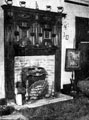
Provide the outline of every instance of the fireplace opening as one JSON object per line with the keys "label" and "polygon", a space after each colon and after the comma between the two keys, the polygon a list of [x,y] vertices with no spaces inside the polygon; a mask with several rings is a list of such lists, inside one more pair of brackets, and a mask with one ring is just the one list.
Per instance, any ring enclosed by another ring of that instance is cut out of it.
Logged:
{"label": "fireplace opening", "polygon": [[23,86],[26,90],[26,92],[25,96],[27,100],[30,99],[30,100],[33,99],[37,99],[41,98],[45,96],[46,93],[47,95],[48,89],[47,91],[48,87],[48,82],[46,80],[47,74],[46,70],[42,67],[32,66],[34,67],[24,67],[22,70],[22,72],[21,77]]}
{"label": "fireplace opening", "polygon": [[18,94],[22,95],[22,101],[23,99],[22,104],[23,104],[27,101],[32,100],[36,100],[49,97],[54,95],[54,89],[55,91],[54,85],[55,79],[54,81],[55,71],[55,55],[50,55],[48,56],[19,56],[15,57],[15,61],[14,65],[15,65],[14,69],[15,73],[14,72],[15,78],[15,89],[16,93],[15,91],[16,96],[20,95]]}
{"label": "fireplace opening", "polygon": [[26,67],[22,68],[21,78],[22,80],[23,85],[26,89],[26,82],[28,79],[28,85],[31,86],[31,84],[32,84],[37,81],[40,80],[45,80],[47,73],[45,69],[42,67],[32,66],[30,67]]}

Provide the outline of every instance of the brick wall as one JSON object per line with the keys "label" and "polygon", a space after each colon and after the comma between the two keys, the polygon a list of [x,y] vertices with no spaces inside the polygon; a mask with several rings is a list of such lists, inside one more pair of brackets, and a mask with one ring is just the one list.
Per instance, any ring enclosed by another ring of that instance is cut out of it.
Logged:
{"label": "brick wall", "polygon": [[40,67],[42,67],[47,71],[48,75],[48,79],[47,77],[49,85],[53,85],[52,84],[54,80],[55,72],[55,55],[50,55],[48,56],[21,56],[15,57],[14,64],[14,74],[15,84],[17,81],[21,81],[21,71],[23,67],[34,66],[34,65]]}

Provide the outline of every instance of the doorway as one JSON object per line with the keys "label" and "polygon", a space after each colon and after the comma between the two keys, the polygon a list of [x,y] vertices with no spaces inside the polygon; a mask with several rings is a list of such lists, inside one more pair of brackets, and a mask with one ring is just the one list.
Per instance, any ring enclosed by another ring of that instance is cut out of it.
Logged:
{"label": "doorway", "polygon": [[76,18],[76,48],[80,50],[81,52],[81,69],[80,70],[75,72],[75,77],[76,81],[85,79],[85,78],[89,77],[89,18],[77,17]]}

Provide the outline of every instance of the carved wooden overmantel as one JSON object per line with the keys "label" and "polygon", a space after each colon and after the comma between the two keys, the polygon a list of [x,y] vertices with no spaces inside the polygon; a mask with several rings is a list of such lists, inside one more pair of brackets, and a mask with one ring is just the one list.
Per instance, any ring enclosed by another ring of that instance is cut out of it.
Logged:
{"label": "carved wooden overmantel", "polygon": [[55,87],[56,91],[59,91],[60,89],[61,68],[61,44],[62,22],[62,17],[65,17],[65,14],[59,13],[57,12],[45,11],[37,9],[33,9],[21,7],[5,5],[2,6],[2,7],[4,11],[4,38],[5,56],[5,82],[6,96],[9,100],[10,99],[14,98],[14,57],[17,56],[23,56],[48,55],[55,55]]}

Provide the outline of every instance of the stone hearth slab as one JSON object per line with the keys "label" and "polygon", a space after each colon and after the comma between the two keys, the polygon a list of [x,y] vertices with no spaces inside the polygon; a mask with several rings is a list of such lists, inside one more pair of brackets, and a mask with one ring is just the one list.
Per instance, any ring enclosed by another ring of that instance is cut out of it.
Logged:
{"label": "stone hearth slab", "polygon": [[65,101],[73,99],[73,97],[71,96],[60,93],[56,96],[58,97],[47,98],[44,98],[39,100],[33,101],[31,101],[21,106],[17,106],[16,108],[18,109],[29,108],[34,108],[39,107],[44,105],[48,105],[49,104],[58,102]]}

